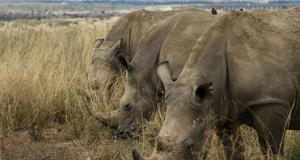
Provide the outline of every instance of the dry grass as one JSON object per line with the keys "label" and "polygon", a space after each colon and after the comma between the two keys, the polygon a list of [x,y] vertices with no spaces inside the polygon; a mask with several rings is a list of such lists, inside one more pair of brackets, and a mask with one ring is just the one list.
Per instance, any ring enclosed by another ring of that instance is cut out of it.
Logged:
{"label": "dry grass", "polygon": [[[67,26],[61,26],[43,22],[39,24],[32,21],[35,25],[22,24],[21,22],[1,25],[0,30],[0,114],[1,121],[0,126],[1,137],[0,148],[1,158],[6,159],[107,159],[131,159],[131,148],[137,148],[145,157],[150,155],[154,146],[154,139],[161,127],[164,120],[164,108],[163,102],[150,121],[145,124],[139,137],[135,139],[120,139],[116,137],[115,131],[104,126],[89,115],[84,106],[87,100],[76,93],[77,86],[89,94],[92,98],[91,106],[97,111],[112,111],[112,106],[109,98],[120,98],[124,89],[124,75],[120,77],[112,87],[100,97],[87,86],[91,71],[90,56],[94,40],[105,37],[110,24],[94,24],[85,22],[73,23]],[[256,132],[248,127],[242,127],[246,149],[246,159],[261,159],[262,157],[257,139]],[[288,131],[285,143],[285,159],[300,159],[300,132]],[[224,155],[220,141],[213,137],[208,159],[223,159]]]}

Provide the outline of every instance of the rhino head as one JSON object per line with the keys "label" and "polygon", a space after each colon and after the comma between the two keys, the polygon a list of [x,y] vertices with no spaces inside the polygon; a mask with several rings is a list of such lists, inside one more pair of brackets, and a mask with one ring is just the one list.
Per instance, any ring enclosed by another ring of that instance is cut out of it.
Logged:
{"label": "rhino head", "polygon": [[217,104],[213,104],[213,100],[215,97],[214,87],[213,83],[209,81],[202,75],[192,74],[195,72],[186,72],[187,74],[181,74],[179,79],[174,82],[171,77],[171,71],[168,62],[160,64],[157,69],[157,73],[165,88],[165,95],[166,109],[167,109],[165,121],[161,129],[159,134],[155,139],[155,147],[154,152],[150,158],[143,158],[134,148],[133,153],[134,159],[158,159],[156,160],[165,159],[163,160],[172,159],[193,159],[201,155],[201,156],[205,155],[202,150],[207,147],[206,144],[209,137],[207,133],[219,123],[222,123],[211,117],[215,116],[215,112]]}
{"label": "rhino head", "polygon": [[104,39],[99,39],[95,41],[92,53],[91,60],[92,60],[93,72],[92,77],[90,82],[93,89],[102,91],[108,84],[110,79],[111,79],[115,78],[120,71],[120,69],[117,61],[114,56],[114,54],[122,49],[122,39],[115,43],[109,42],[104,41]]}
{"label": "rhino head", "polygon": [[[143,119],[148,119],[150,115],[155,109],[157,105],[158,99],[158,86],[153,85],[150,73],[145,73],[137,68],[135,63],[132,63],[125,59],[124,54],[117,52],[114,55],[117,62],[126,68],[126,86],[125,91],[121,99],[117,101],[114,101],[114,105],[115,110],[109,113],[101,113],[99,112],[94,114],[97,119],[113,128],[117,129],[119,136],[132,136],[135,131],[136,131],[138,126],[143,123]],[[154,70],[157,82],[159,80]],[[158,82],[154,84],[159,84]]]}

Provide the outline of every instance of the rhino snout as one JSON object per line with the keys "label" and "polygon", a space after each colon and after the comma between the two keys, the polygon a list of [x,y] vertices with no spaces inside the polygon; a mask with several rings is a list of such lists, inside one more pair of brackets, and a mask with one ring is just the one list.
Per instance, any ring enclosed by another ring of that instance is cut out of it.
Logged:
{"label": "rhino snout", "polygon": [[[162,137],[161,136],[157,136],[155,139],[155,147],[156,151],[163,151],[170,150],[172,148],[178,148],[175,146],[172,147],[165,143]],[[194,144],[194,140],[190,138],[187,138],[183,140],[181,144],[181,149],[183,150],[187,150],[191,151],[192,147],[193,149]]]}
{"label": "rhino snout", "polygon": [[182,149],[185,150],[191,150],[192,149],[194,144],[194,140],[190,138],[185,139],[182,143]]}
{"label": "rhino snout", "polygon": [[163,141],[163,140],[161,136],[157,136],[155,139],[155,147],[156,151],[164,151],[166,149],[166,145]]}

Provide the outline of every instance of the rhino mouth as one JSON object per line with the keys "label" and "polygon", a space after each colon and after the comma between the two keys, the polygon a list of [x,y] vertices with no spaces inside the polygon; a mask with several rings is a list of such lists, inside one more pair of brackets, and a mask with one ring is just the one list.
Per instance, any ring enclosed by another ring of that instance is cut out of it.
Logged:
{"label": "rhino mouth", "polygon": [[118,131],[118,137],[123,138],[130,138],[128,137],[133,138],[137,137],[137,129],[126,129],[122,131]]}
{"label": "rhino mouth", "polygon": [[[118,132],[118,137],[122,138],[126,138],[131,137],[133,138],[137,136],[137,126],[138,128],[137,124],[132,124],[134,123],[133,120],[133,119],[131,120],[127,120],[128,121],[130,122],[126,125],[119,125],[117,130]],[[126,120],[125,121],[123,122],[126,122]]]}

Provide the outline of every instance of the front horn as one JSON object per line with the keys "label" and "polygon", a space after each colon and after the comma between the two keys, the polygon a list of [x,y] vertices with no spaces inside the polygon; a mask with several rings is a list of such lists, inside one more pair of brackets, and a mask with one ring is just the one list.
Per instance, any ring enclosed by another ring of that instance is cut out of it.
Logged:
{"label": "front horn", "polygon": [[159,64],[158,65],[157,70],[157,74],[160,79],[162,82],[165,88],[165,90],[170,87],[174,83],[171,76],[171,70],[169,64],[169,62],[167,61],[165,61]]}
{"label": "front horn", "polygon": [[144,159],[135,148],[133,150],[132,148],[132,152],[133,158],[135,160],[144,160]]}
{"label": "front horn", "polygon": [[116,124],[118,117],[118,113],[119,112],[115,111],[108,113],[103,113],[99,112],[95,113],[88,105],[87,103],[86,105],[85,105],[89,113],[94,117],[101,122],[102,122],[106,125],[110,127],[116,128],[117,126],[117,122]]}

